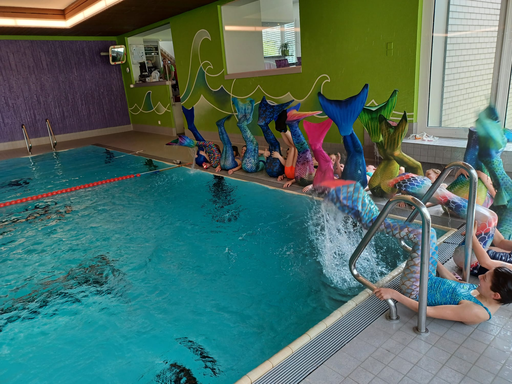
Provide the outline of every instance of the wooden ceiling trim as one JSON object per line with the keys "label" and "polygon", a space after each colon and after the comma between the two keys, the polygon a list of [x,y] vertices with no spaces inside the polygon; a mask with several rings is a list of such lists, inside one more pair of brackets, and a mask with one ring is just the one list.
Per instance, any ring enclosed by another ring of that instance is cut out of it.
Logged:
{"label": "wooden ceiling trim", "polygon": [[102,0],[77,0],[77,1],[73,3],[66,8],[64,10],[65,17],[68,19],[83,11],[89,7],[97,3]]}
{"label": "wooden ceiling trim", "polygon": [[66,20],[64,10],[54,9],[33,8],[13,7],[0,7],[0,17],[13,18],[19,18],[42,19],[48,19],[53,20],[57,19],[62,20]]}

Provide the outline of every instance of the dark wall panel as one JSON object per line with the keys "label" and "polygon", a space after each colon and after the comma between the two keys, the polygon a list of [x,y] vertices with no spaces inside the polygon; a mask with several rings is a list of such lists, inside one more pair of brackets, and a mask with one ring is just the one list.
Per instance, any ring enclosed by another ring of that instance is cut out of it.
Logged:
{"label": "dark wall panel", "polygon": [[15,41],[5,40],[0,42],[0,142],[22,140],[21,123],[25,124],[31,138],[41,137],[47,135],[44,119],[49,118],[56,135],[105,128],[130,124],[129,116],[120,66],[111,66],[107,56],[101,56],[100,52],[108,52],[108,47],[116,43],[108,41]]}

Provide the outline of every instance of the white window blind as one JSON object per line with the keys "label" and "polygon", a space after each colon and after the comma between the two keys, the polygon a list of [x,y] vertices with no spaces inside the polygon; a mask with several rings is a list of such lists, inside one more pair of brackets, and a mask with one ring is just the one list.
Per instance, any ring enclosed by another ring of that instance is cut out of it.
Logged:
{"label": "white window blind", "polygon": [[295,23],[293,22],[284,25],[284,41],[282,42],[287,42],[288,44],[289,56],[287,56],[289,62],[295,62],[296,60],[295,45],[295,35],[296,37],[295,28]]}
{"label": "white window blind", "polygon": [[265,57],[277,56],[281,55],[280,49],[281,45],[281,31],[279,26],[267,28],[262,31],[263,39],[263,51]]}

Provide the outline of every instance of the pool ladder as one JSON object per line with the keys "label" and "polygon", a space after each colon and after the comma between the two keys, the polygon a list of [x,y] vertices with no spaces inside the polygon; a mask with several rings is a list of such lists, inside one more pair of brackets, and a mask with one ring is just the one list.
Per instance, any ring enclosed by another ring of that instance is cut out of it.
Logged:
{"label": "pool ladder", "polygon": [[21,125],[21,126],[28,153],[31,155],[32,155],[32,146],[31,141],[28,135],[26,128],[24,124]]}
{"label": "pool ladder", "polygon": [[[54,152],[57,145],[57,141],[50,123],[48,118],[45,121],[50,141],[51,146]],[[26,128],[25,124],[22,124],[21,126],[28,153],[32,156],[32,144]]]}
{"label": "pool ladder", "polygon": [[[430,253],[431,216],[425,205],[444,181],[453,168],[462,168],[468,172],[470,183],[466,223],[474,223],[478,175],[472,166],[464,162],[452,162],[445,167],[437,179],[421,199],[406,195],[396,195],[389,200],[373,224],[369,229],[350,258],[349,263],[350,270],[355,279],[370,289],[374,290],[378,287],[361,275],[356,268],[357,261],[364,250],[394,206],[401,201],[412,205],[414,209],[404,222],[412,222],[420,213],[422,224],[420,279],[418,317],[418,322],[414,330],[417,334],[428,334],[429,332],[426,326],[427,298],[428,276]],[[464,273],[468,282],[469,276],[471,250],[471,241],[473,234],[473,225],[467,225],[465,239],[465,256]],[[386,318],[391,321],[395,321],[399,319],[395,302],[391,299],[385,300],[390,308]],[[410,252],[412,248],[401,240],[401,247]]]}
{"label": "pool ladder", "polygon": [[47,119],[45,120],[51,146],[54,152],[57,145],[57,141],[53,132],[49,119]]}

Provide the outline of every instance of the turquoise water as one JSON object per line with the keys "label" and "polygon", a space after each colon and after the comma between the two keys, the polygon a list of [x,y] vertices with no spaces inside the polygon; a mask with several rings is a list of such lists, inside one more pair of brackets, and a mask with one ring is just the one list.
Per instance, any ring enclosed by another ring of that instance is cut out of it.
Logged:
{"label": "turquoise water", "polygon": [[[191,382],[190,374],[201,383],[232,383],[298,337],[341,305],[347,296],[326,279],[310,229],[311,216],[319,206],[315,200],[252,184],[218,177],[199,171],[178,168],[0,209],[0,383],[136,383]],[[146,159],[94,147],[0,162],[0,202],[114,177],[169,167],[162,163],[147,164]]]}

